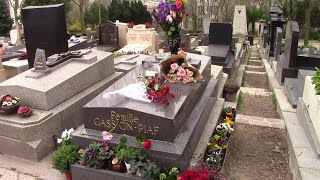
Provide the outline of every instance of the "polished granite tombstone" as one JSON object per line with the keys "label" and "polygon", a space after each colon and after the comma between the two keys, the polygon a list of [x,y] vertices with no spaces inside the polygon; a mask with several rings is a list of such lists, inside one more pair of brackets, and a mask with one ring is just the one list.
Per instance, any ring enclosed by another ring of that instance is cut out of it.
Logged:
{"label": "polished granite tombstone", "polygon": [[285,42],[284,53],[280,58],[277,64],[276,77],[279,83],[283,84],[286,77],[287,78],[297,78],[298,76],[298,69],[314,70],[316,66],[317,67],[320,67],[320,55],[314,54],[308,54],[310,55],[302,54],[298,54],[299,27],[298,23],[294,21],[290,21],[287,23],[286,34],[286,38]]}
{"label": "polished granite tombstone", "polygon": [[283,83],[285,78],[287,77],[292,78],[296,78],[297,76],[298,70],[296,67],[296,62],[298,45],[299,35],[299,27],[297,22],[295,21],[290,21],[287,23],[285,43],[284,52],[284,53],[280,58],[277,64],[276,74],[276,78],[281,85]]}
{"label": "polished granite tombstone", "polygon": [[216,65],[223,66],[223,72],[229,75],[231,74],[231,71],[235,71],[235,58],[232,51],[231,52],[232,36],[232,24],[230,23],[211,23],[210,25],[209,38],[209,43],[208,48],[204,51],[203,55],[205,55],[211,57],[211,61],[213,65]]}
{"label": "polished granite tombstone", "polygon": [[130,84],[138,82],[137,76],[143,73],[143,66],[138,66],[132,70],[95,98],[83,107],[85,112],[85,120],[84,125],[77,129],[73,135],[72,141],[84,148],[93,141],[101,141],[100,135],[103,130],[109,131],[113,128],[112,132],[115,138],[110,142],[113,145],[118,144],[120,136],[124,133],[128,138],[128,145],[137,147],[135,140],[135,136],[140,135],[146,135],[152,142],[152,148],[145,152],[149,158],[161,166],[173,167],[175,166],[185,170],[188,166],[189,162],[195,149],[216,99],[213,94],[217,91],[217,79],[211,77],[211,61],[209,57],[202,56],[199,70],[205,78],[196,82],[183,85],[178,83],[170,84],[171,88],[171,92],[175,94],[175,98],[170,100],[170,105],[166,107],[159,103],[149,103],[132,100],[124,97],[118,96],[103,98],[103,93],[110,92],[120,89]]}

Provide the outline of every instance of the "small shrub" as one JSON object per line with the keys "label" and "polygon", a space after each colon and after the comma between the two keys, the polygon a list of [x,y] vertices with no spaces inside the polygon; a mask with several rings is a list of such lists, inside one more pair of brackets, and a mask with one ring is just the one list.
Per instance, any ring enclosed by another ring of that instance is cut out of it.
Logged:
{"label": "small shrub", "polygon": [[316,68],[316,72],[314,76],[312,78],[312,82],[315,86],[315,90],[317,95],[320,95],[320,69]]}
{"label": "small shrub", "polygon": [[81,32],[81,25],[80,21],[75,21],[74,23],[69,26],[69,28],[68,28],[71,33],[76,33]]}
{"label": "small shrub", "polygon": [[64,145],[59,148],[54,154],[52,158],[53,167],[63,173],[70,171],[70,166],[75,163],[79,160],[78,154],[77,152],[79,148],[78,146],[73,145],[69,144],[71,145]]}

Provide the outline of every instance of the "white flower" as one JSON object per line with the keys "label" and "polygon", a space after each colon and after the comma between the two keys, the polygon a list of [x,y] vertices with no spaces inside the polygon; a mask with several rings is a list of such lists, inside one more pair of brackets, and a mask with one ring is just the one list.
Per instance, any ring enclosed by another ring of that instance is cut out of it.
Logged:
{"label": "white flower", "polygon": [[12,102],[7,102],[7,106],[11,106],[12,104]]}
{"label": "white flower", "polygon": [[12,100],[12,103],[16,104],[18,102],[16,100]]}
{"label": "white flower", "polygon": [[169,14],[166,19],[166,20],[168,23],[172,23],[173,21],[172,17],[170,15]]}
{"label": "white flower", "polygon": [[68,130],[67,134],[70,136],[74,131],[74,129],[72,128]]}
{"label": "white flower", "polygon": [[58,138],[57,141],[57,142],[59,145],[62,141],[62,139]]}
{"label": "white flower", "polygon": [[2,106],[8,105],[7,104],[7,102],[5,100],[2,104]]}
{"label": "white flower", "polygon": [[61,138],[66,138],[68,134],[67,135],[68,131],[65,129],[62,133]]}

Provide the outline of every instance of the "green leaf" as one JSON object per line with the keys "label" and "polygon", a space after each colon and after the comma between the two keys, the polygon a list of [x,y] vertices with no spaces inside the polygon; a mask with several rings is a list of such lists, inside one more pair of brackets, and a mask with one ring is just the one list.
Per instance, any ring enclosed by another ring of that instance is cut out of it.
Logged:
{"label": "green leaf", "polygon": [[175,31],[177,29],[173,26],[171,26],[170,29],[170,31]]}
{"label": "green leaf", "polygon": [[167,34],[169,36],[173,33],[170,31],[168,31]]}

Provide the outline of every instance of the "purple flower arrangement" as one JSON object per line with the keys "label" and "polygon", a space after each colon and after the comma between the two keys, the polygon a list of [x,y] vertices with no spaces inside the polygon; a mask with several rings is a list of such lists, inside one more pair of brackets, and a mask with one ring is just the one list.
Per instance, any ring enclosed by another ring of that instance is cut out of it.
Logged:
{"label": "purple flower arrangement", "polygon": [[180,34],[181,28],[181,23],[185,14],[186,14],[185,5],[187,1],[188,0],[166,0],[164,1],[159,3],[159,4],[156,9],[152,10],[152,14],[155,19],[156,23],[158,23],[161,27],[166,33],[167,36],[178,35]]}

